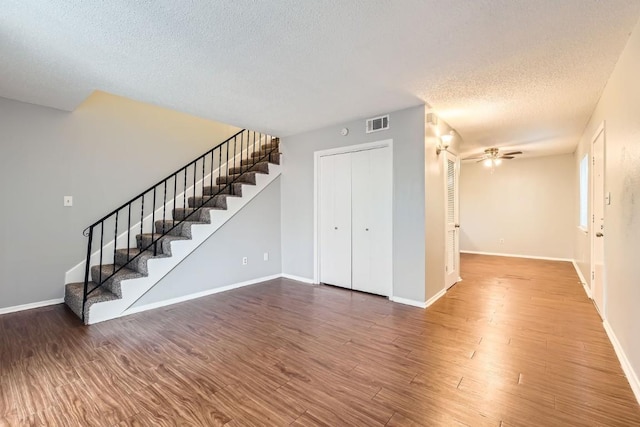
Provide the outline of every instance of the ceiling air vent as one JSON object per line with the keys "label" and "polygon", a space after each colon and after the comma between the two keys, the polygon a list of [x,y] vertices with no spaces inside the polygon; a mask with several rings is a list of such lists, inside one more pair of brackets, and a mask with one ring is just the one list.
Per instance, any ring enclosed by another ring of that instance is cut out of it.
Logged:
{"label": "ceiling air vent", "polygon": [[384,115],[386,116],[382,116],[369,119],[366,120],[366,133],[370,133],[378,131],[385,130],[389,128],[389,115]]}

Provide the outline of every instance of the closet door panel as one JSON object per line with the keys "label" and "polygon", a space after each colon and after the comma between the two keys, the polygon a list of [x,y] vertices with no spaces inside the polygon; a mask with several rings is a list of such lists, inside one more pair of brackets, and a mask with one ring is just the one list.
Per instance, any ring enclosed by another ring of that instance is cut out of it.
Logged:
{"label": "closet door panel", "polygon": [[320,246],[321,250],[320,259],[320,282],[343,287],[351,288],[351,196],[351,154],[341,154],[343,155],[324,156],[320,158]]}
{"label": "closet door panel", "polygon": [[353,289],[381,295],[390,295],[392,283],[392,182],[391,151],[388,147],[352,153],[352,191],[353,281]]}

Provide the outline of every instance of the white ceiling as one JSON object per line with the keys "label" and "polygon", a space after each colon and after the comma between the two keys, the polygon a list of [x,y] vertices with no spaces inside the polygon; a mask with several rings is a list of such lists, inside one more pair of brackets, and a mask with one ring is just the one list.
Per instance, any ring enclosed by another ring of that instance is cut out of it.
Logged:
{"label": "white ceiling", "polygon": [[114,0],[82,2],[70,0],[0,0],[0,96],[71,111],[97,89],[204,117],[283,136],[427,102],[463,136],[465,154],[487,146],[515,147],[534,155],[572,152],[628,37],[640,15],[640,0],[323,0],[311,1],[289,0],[194,0],[190,1]]}

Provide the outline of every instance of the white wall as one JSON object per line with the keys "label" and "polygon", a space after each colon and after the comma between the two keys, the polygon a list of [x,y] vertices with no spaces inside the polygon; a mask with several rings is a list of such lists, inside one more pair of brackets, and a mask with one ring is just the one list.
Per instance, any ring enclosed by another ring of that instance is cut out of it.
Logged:
{"label": "white wall", "polygon": [[[277,178],[232,218],[219,229],[196,250],[134,304],[134,308],[163,301],[259,278],[281,274],[280,185],[280,178]],[[248,265],[242,265],[242,259],[245,255],[248,259]],[[268,260],[264,261],[263,253],[268,253]]]}
{"label": "white wall", "polygon": [[[424,105],[390,113],[390,130],[365,134],[365,119],[337,125],[302,134],[282,138],[283,166],[282,179],[282,247],[283,273],[313,279],[314,155],[315,151],[388,139],[393,139],[394,196],[393,221],[393,267],[394,295],[417,301],[425,301],[425,169],[424,129],[425,111]],[[350,128],[349,136],[344,137],[339,134],[342,127]]]}
{"label": "white wall", "polygon": [[[238,131],[235,127],[194,117],[103,93],[97,92],[72,113],[52,109],[0,98],[0,193],[3,197],[0,222],[0,308],[59,298],[63,296],[65,272],[84,259],[86,252],[86,239],[82,234],[83,229],[108,212]],[[249,269],[259,278],[263,270],[253,271],[251,266],[239,271],[238,281],[245,280]],[[74,207],[64,208],[61,201],[64,195],[74,195]],[[278,227],[272,223],[254,231],[272,234],[266,227]],[[277,264],[278,254],[273,248],[273,260]],[[229,247],[236,245],[235,241],[229,243]],[[264,214],[280,214],[272,211]]]}
{"label": "white wall", "polygon": [[494,169],[494,173],[481,163],[465,162],[461,165],[460,198],[461,250],[518,255],[574,259],[574,238],[577,221],[576,200],[576,165],[573,154],[564,155],[507,160]]}
{"label": "white wall", "polygon": [[[605,207],[605,318],[610,325],[636,374],[640,374],[640,257],[640,77],[640,21],[632,34],[605,88],[601,98],[581,139],[575,158],[576,166],[583,154],[590,151],[592,140],[598,127],[606,120],[606,131],[605,191],[611,192],[611,205]],[[579,267],[586,278],[590,276],[590,236],[575,229],[576,221],[573,228]],[[640,389],[636,388],[638,398]]]}

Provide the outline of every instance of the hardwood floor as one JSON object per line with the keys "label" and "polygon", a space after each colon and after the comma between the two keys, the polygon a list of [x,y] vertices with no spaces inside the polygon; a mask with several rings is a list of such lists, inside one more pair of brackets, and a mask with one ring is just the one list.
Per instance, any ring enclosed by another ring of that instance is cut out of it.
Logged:
{"label": "hardwood floor", "polygon": [[640,426],[640,410],[594,308],[586,296],[570,263],[463,255],[463,280],[426,311],[393,303],[383,298],[325,286],[309,286],[282,279],[84,328],[63,305],[0,316],[0,425],[128,426],[171,425],[416,426],[420,425],[519,426]]}

